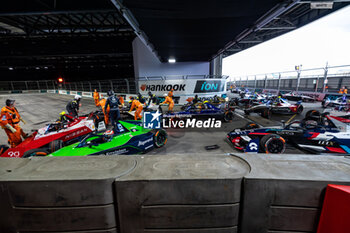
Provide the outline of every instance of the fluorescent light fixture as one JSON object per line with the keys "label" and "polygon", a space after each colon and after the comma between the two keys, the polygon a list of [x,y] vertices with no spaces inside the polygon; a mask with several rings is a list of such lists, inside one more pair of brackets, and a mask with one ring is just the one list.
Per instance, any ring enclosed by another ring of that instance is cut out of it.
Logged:
{"label": "fluorescent light fixture", "polygon": [[176,63],[176,59],[174,58],[169,58],[168,61],[170,63]]}
{"label": "fluorescent light fixture", "polygon": [[14,70],[14,68],[12,67],[7,68],[10,70]]}
{"label": "fluorescent light fixture", "polygon": [[38,70],[41,68],[39,67],[34,68]]}

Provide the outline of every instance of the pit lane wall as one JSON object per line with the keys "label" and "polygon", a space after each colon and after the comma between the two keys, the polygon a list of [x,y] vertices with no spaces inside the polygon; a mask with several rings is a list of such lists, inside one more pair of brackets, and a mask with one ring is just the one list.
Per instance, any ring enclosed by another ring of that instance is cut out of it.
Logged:
{"label": "pit lane wall", "polygon": [[327,184],[339,184],[350,185],[350,160],[341,156],[269,155],[240,154],[234,155],[193,154],[185,155],[160,155],[85,157],[52,157],[23,159],[7,158],[0,158],[0,232],[57,232],[132,233],[136,232],[159,233],[238,233],[316,232],[318,221]]}

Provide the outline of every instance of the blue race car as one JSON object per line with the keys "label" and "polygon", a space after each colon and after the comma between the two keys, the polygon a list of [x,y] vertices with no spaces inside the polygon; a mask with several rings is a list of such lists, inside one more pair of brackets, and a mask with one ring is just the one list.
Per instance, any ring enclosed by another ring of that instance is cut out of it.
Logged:
{"label": "blue race car", "polygon": [[314,110],[310,110],[302,121],[295,121],[287,125],[272,127],[261,128],[255,124],[248,124],[243,128],[236,129],[227,134],[227,138],[237,150],[244,152],[278,153],[284,153],[287,144],[289,144],[300,149],[308,152],[317,154],[322,153],[335,153],[346,154],[350,153],[350,134],[347,125],[350,121],[348,116],[337,117],[326,114],[320,114]]}
{"label": "blue race car", "polygon": [[235,109],[232,107],[228,107],[223,104],[219,105],[220,106],[215,106],[211,104],[207,101],[203,101],[205,102],[200,102],[195,104],[187,105],[183,111],[177,112],[173,112],[165,113],[163,114],[163,118],[185,118],[192,117],[205,119],[212,118],[221,119],[225,122],[227,122],[231,121],[234,117],[234,113],[233,113]]}

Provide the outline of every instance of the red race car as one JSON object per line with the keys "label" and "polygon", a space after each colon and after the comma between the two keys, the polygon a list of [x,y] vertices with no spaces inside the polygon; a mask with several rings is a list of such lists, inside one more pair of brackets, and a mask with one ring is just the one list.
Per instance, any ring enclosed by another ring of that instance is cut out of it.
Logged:
{"label": "red race car", "polygon": [[9,148],[5,145],[0,146],[0,157],[29,157],[33,155],[40,156],[44,156],[57,150],[65,146],[78,141],[81,136],[88,134],[92,132],[96,129],[98,123],[103,120],[103,114],[98,112],[93,112],[88,115],[77,118],[73,118],[69,115],[65,115],[67,121],[63,122],[58,122],[50,124],[43,128],[37,130],[20,144],[14,148]]}

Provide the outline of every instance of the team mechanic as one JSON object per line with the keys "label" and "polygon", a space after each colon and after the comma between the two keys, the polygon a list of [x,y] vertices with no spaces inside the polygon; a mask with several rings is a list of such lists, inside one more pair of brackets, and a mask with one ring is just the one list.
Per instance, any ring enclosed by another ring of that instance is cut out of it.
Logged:
{"label": "team mechanic", "polygon": [[111,90],[107,92],[108,98],[105,105],[105,109],[108,109],[106,108],[110,107],[109,114],[109,119],[114,129],[114,133],[118,131],[118,127],[117,126],[120,116],[120,114],[119,107],[123,107],[122,106],[118,97],[116,97],[114,92]]}
{"label": "team mechanic", "polygon": [[79,109],[79,107],[82,105],[80,104],[81,96],[79,95],[75,95],[74,99],[67,104],[66,109],[68,111],[69,115],[71,115],[73,117],[78,117]]}
{"label": "team mechanic", "polygon": [[130,112],[135,108],[136,108],[135,115],[134,114],[134,118],[136,121],[139,117],[140,121],[142,118],[141,113],[143,109],[143,108],[142,104],[138,100],[131,96],[130,97],[131,101],[132,101],[130,110],[128,111]]}
{"label": "team mechanic", "polygon": [[6,106],[1,109],[1,117],[0,124],[1,126],[5,131],[8,137],[8,142],[12,148],[17,146],[18,145],[23,141],[22,137],[26,139],[27,135],[22,129],[19,124],[20,121],[25,122],[21,117],[18,112],[15,106],[15,100],[6,99]]}

